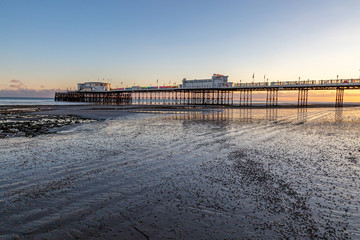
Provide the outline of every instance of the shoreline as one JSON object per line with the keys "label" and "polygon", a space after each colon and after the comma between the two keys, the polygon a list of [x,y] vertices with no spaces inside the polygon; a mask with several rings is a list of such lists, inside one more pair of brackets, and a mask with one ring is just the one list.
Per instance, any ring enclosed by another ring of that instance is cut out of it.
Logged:
{"label": "shoreline", "polygon": [[135,114],[144,114],[158,112],[156,113],[188,112],[221,111],[229,109],[261,110],[292,109],[298,109],[302,111],[306,111],[306,109],[324,108],[328,108],[340,110],[360,106],[354,104],[345,106],[342,108],[337,108],[329,104],[323,104],[311,105],[305,108],[300,108],[293,105],[284,105],[275,107],[255,106],[250,107],[222,106],[217,106],[209,105],[205,106],[193,105],[100,105],[90,104],[88,105],[6,105],[0,106],[0,138],[17,137],[34,137],[39,135],[55,133],[66,127],[71,127],[80,124],[128,116]]}
{"label": "shoreline", "polygon": [[360,107],[360,103],[345,103],[343,107],[337,107],[332,103],[317,103],[315,104],[310,104],[305,107],[299,107],[295,104],[286,104],[275,106],[268,107],[262,104],[249,106],[230,106],[222,105],[224,106],[216,105],[145,105],[139,104],[129,105],[95,104],[71,105],[56,105],[58,104],[50,105],[0,105],[0,110],[24,108],[22,109],[38,109],[40,112],[52,110],[50,111],[70,110],[74,109],[79,110],[123,110],[144,109],[175,110],[182,109],[186,110],[209,109],[268,109],[266,108],[272,109],[277,108],[281,109],[308,108],[343,108]]}

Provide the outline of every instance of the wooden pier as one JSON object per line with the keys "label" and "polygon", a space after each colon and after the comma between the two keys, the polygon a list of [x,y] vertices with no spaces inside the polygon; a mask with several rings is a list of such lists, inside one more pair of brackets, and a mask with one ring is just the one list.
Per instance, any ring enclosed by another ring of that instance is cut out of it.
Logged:
{"label": "wooden pier", "polygon": [[[163,88],[141,89],[135,89],[113,90],[101,92],[83,92],[77,91],[55,92],[55,101],[80,102],[89,102],[109,104],[137,104],[160,105],[211,105],[251,107],[253,102],[253,92],[266,92],[266,97],[265,101],[267,107],[277,107],[279,99],[278,95],[280,91],[298,91],[298,107],[304,107],[308,106],[308,94],[309,90],[313,91],[330,90],[336,90],[335,107],[343,107],[344,94],[345,90],[353,90],[360,89],[360,79],[343,79],[341,80],[299,81],[290,82],[254,83],[249,83],[237,84],[233,87],[205,88]],[[240,96],[234,103],[234,94]]]}

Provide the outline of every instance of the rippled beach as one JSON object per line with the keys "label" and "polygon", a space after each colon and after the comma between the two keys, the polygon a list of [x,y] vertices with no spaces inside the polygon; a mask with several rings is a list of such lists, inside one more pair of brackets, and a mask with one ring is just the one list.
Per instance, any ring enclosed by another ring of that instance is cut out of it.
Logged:
{"label": "rippled beach", "polygon": [[103,114],[103,120],[67,127],[56,133],[36,136],[31,138],[17,137],[0,139],[0,238],[11,239],[73,239],[265,239],[360,239],[360,233],[360,167],[360,108],[318,108],[300,109],[286,108],[280,109],[205,109],[157,111],[131,109],[113,110],[122,112],[116,115]]}

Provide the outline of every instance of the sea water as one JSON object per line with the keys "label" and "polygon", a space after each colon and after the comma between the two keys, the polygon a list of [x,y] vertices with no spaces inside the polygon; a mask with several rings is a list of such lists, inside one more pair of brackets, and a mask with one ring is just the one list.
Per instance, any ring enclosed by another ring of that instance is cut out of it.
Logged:
{"label": "sea water", "polygon": [[360,203],[360,108],[313,108],[309,109],[227,109],[151,114],[138,113],[82,125],[53,134],[29,138],[0,139],[0,237],[11,239],[15,236],[38,239],[90,238],[107,239],[175,238],[188,239],[320,239],[360,239]]}
{"label": "sea water", "polygon": [[23,97],[0,97],[0,106],[13,105],[75,105],[84,104],[86,103],[66,102],[62,102],[54,101],[54,98],[43,98]]}

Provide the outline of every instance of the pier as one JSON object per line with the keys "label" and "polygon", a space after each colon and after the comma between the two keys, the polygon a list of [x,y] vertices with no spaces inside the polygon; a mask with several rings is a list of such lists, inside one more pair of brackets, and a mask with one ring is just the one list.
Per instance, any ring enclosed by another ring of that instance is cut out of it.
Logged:
{"label": "pier", "polygon": [[[176,86],[160,87],[150,87],[152,88],[141,87],[103,91],[77,91],[55,92],[55,101],[80,102],[89,102],[109,104],[136,104],[159,105],[211,105],[228,106],[251,107],[253,104],[253,92],[266,92],[266,107],[277,107],[279,100],[279,92],[284,91],[298,91],[298,96],[297,107],[308,107],[308,91],[336,90],[335,103],[335,107],[342,107],[343,103],[345,90],[360,90],[360,79],[342,79],[340,80],[323,80],[272,82],[271,83],[265,82],[243,83],[235,84],[231,87],[218,87],[212,88],[208,87],[182,88]],[[234,102],[234,95],[239,96]]]}

